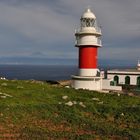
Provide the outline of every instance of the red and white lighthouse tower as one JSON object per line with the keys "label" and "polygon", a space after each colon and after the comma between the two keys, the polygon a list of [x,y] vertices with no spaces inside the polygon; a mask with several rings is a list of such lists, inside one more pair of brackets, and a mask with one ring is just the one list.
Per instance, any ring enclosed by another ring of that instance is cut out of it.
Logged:
{"label": "red and white lighthouse tower", "polygon": [[98,57],[97,55],[98,51],[98,47],[101,47],[101,38],[100,40],[101,34],[101,30],[98,26],[97,23],[96,18],[92,11],[88,8],[83,14],[81,18],[81,25],[80,29],[75,32],[76,39],[76,43],[75,46],[78,47],[79,51],[79,72],[77,76],[72,76],[72,87],[78,89],[82,89],[97,90],[101,90],[102,88],[102,78],[100,75],[100,70],[99,72],[97,61]]}

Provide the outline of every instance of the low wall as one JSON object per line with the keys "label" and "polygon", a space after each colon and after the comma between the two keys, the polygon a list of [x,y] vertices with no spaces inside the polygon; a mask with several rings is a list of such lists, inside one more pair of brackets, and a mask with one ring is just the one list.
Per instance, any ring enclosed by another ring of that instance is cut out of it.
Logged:
{"label": "low wall", "polygon": [[110,84],[111,80],[109,79],[103,79],[102,82],[102,89],[105,90],[111,90],[118,91],[122,91],[122,86],[111,86]]}

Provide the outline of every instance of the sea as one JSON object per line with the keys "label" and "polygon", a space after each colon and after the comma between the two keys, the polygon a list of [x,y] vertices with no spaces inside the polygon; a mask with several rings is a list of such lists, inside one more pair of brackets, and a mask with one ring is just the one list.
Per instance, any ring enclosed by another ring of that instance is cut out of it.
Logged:
{"label": "sea", "polygon": [[0,77],[5,77],[5,78],[10,80],[14,79],[21,80],[39,80],[43,81],[48,80],[56,80],[54,81],[61,80],[67,80],[71,79],[71,75],[73,75],[77,73],[77,67],[72,65],[0,65]]}
{"label": "sea", "polygon": [[[73,65],[0,65],[0,77],[5,77],[7,79],[12,80],[10,79],[25,80],[42,80],[40,81],[53,80],[57,81],[60,80],[67,80],[71,79],[71,75],[74,75],[78,73],[78,69],[77,66]],[[107,68],[103,67],[104,70]]]}

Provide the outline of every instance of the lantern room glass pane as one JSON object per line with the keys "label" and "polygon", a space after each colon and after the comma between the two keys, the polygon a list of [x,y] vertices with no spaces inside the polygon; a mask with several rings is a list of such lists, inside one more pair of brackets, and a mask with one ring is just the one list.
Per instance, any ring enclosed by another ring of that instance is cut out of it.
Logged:
{"label": "lantern room glass pane", "polygon": [[89,18],[82,18],[81,21],[81,27],[95,27],[95,23],[94,25],[95,21],[96,20]]}

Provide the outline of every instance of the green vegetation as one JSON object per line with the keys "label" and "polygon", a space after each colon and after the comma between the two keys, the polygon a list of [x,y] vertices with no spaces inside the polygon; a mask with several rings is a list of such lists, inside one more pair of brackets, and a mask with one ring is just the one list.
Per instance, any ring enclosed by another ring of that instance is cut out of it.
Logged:
{"label": "green vegetation", "polygon": [[91,140],[95,139],[102,140],[112,139],[121,140],[126,139],[133,140],[139,140],[140,136],[140,97],[132,97],[125,95],[100,93],[92,91],[78,90],[71,89],[60,87],[54,87],[46,83],[34,81],[19,81],[15,80],[11,81],[7,80],[2,80],[4,81],[0,81],[0,140],[16,139],[25,140],[45,140],[49,139],[53,140],[70,140]]}

